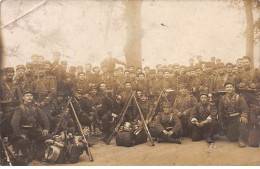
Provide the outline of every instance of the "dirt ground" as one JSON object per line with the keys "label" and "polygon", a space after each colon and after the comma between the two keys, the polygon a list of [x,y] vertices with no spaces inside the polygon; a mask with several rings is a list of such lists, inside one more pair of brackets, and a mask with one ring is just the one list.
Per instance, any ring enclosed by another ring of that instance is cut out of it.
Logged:
{"label": "dirt ground", "polygon": [[237,143],[227,141],[226,137],[218,136],[216,142],[213,144],[207,144],[205,141],[193,142],[188,138],[183,138],[181,145],[170,143],[159,143],[155,142],[155,146],[151,146],[150,142],[132,147],[124,147],[116,146],[115,139],[112,140],[110,145],[107,145],[100,141],[95,141],[96,143],[91,149],[94,158],[94,162],[90,162],[86,154],[81,155],[78,163],[72,164],[53,164],[42,162],[33,161],[30,165],[33,166],[80,166],[121,166],[119,165],[128,166],[190,166],[194,165],[199,166],[224,166],[260,166],[260,148],[255,148],[249,147],[243,148],[239,148]]}

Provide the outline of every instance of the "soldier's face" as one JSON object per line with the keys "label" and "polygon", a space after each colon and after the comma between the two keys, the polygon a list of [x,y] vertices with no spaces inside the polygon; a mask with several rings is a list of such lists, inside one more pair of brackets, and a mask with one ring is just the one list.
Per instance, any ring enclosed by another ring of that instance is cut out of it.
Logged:
{"label": "soldier's face", "polygon": [[242,68],[243,67],[242,60],[237,60],[236,64],[238,68]]}
{"label": "soldier's face", "polygon": [[125,86],[125,88],[129,90],[130,88],[131,90],[131,84],[130,83],[126,83]]}
{"label": "soldier's face", "polygon": [[197,69],[196,72],[196,73],[199,77],[202,73],[202,70],[201,69]]}
{"label": "soldier's face", "polygon": [[101,69],[98,68],[94,69],[94,73],[97,74],[101,73],[100,72],[100,70]]}
{"label": "soldier's face", "polygon": [[28,93],[23,96],[24,103],[31,103],[33,100],[33,95],[30,93]]}
{"label": "soldier's face", "polygon": [[203,71],[207,70],[206,69],[206,65],[204,64],[201,65]]}
{"label": "soldier's face", "polygon": [[46,72],[45,68],[39,68],[39,76],[44,76]]}
{"label": "soldier's face", "polygon": [[231,73],[233,68],[231,65],[229,65],[226,67],[226,71],[229,73]]}
{"label": "soldier's face", "polygon": [[114,71],[114,76],[117,77],[118,76],[118,72],[116,71]]}
{"label": "soldier's face", "polygon": [[243,59],[244,67],[246,68],[250,68],[250,61],[247,59]]}
{"label": "soldier's face", "polygon": [[106,85],[105,84],[101,84],[100,86],[100,90],[103,91],[106,89]]}
{"label": "soldier's face", "polygon": [[86,70],[87,71],[91,71],[92,67],[92,66],[88,64],[85,66]]}
{"label": "soldier's face", "polygon": [[191,71],[190,74],[191,77],[195,77],[195,71]]}
{"label": "soldier's face", "polygon": [[164,72],[164,78],[167,79],[169,78],[169,72]]}
{"label": "soldier's face", "polygon": [[238,74],[238,68],[236,67],[234,67],[232,71],[234,73]]}
{"label": "soldier's face", "polygon": [[140,98],[141,98],[142,92],[141,91],[137,91],[137,97]]}
{"label": "soldier's face", "polygon": [[180,67],[175,67],[175,73],[179,73],[180,71]]}
{"label": "soldier's face", "polygon": [[181,87],[180,89],[180,93],[181,95],[185,95],[187,93],[187,89],[185,87]]}
{"label": "soldier's face", "polygon": [[224,73],[224,69],[222,68],[221,67],[218,71],[219,74],[223,74]]}
{"label": "soldier's face", "polygon": [[144,103],[147,99],[148,98],[144,95],[143,96],[142,94],[141,99]]}
{"label": "soldier's face", "polygon": [[159,71],[161,72],[158,72],[158,76],[161,77],[163,77],[163,72]]}
{"label": "soldier's face", "polygon": [[231,93],[235,92],[234,91],[234,86],[231,84],[227,84],[225,87],[225,91],[230,94]]}
{"label": "soldier's face", "polygon": [[181,75],[182,74],[185,72],[185,68],[181,68],[180,71]]}
{"label": "soldier's face", "polygon": [[200,97],[200,101],[202,104],[206,104],[208,101],[208,97],[205,95],[201,95]]}
{"label": "soldier's face", "polygon": [[78,74],[79,73],[83,72],[83,68],[82,67],[78,67],[77,70]]}
{"label": "soldier's face", "polygon": [[145,74],[149,74],[149,69],[144,69]]}
{"label": "soldier's face", "polygon": [[60,61],[60,57],[59,54],[54,54],[53,57],[54,62],[59,62]]}
{"label": "soldier's face", "polygon": [[38,56],[32,56],[31,60],[33,61],[31,62],[37,62],[38,60]]}
{"label": "soldier's face", "polygon": [[38,56],[38,61],[41,62],[45,61],[44,60],[44,57],[40,56],[39,58]]}
{"label": "soldier's face", "polygon": [[125,72],[124,75],[125,77],[129,77],[130,73],[129,72]]}
{"label": "soldier's face", "polygon": [[131,73],[130,75],[132,78],[136,77],[136,74],[135,73]]}
{"label": "soldier's face", "polygon": [[142,74],[139,75],[139,80],[143,80],[144,79],[144,75]]}
{"label": "soldier's face", "polygon": [[134,67],[129,67],[129,70],[130,72],[134,70]]}
{"label": "soldier's face", "polygon": [[92,95],[96,95],[97,91],[96,89],[92,89],[91,92]]}
{"label": "soldier's face", "polygon": [[49,64],[45,64],[45,67],[46,71],[50,71],[51,69],[51,65]]}
{"label": "soldier's face", "polygon": [[6,76],[8,79],[13,79],[14,75],[14,72],[8,72],[7,71]]}
{"label": "soldier's face", "polygon": [[23,69],[18,69],[16,72],[17,76],[19,77],[23,77],[25,72],[25,70]]}
{"label": "soldier's face", "polygon": [[83,81],[85,79],[85,75],[84,74],[80,74],[79,76],[79,80]]}
{"label": "soldier's face", "polygon": [[168,114],[170,111],[170,107],[165,107],[167,106],[163,107],[163,109],[164,113]]}
{"label": "soldier's face", "polygon": [[141,73],[142,71],[142,69],[137,69],[137,73]]}

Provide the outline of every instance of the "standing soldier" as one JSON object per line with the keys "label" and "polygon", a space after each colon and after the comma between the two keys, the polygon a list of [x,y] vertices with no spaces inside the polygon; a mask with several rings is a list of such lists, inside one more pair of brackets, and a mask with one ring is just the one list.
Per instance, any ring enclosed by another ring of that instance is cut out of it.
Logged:
{"label": "standing soldier", "polygon": [[46,76],[45,64],[39,64],[38,68],[39,70],[39,75],[38,79],[35,80],[33,86],[34,92],[37,93],[38,97],[35,101],[36,105],[40,107],[43,111],[47,115],[50,120],[52,119],[51,111],[52,107],[52,102],[56,93],[57,89],[56,91],[57,85],[56,87],[55,79],[48,76]]}
{"label": "standing soldier", "polygon": [[100,68],[96,66],[94,67],[93,68],[93,73],[95,74],[92,75],[92,79],[91,83],[96,85],[100,84],[102,80],[101,77],[100,72]]}
{"label": "standing soldier", "polygon": [[[31,140],[35,140],[37,147],[38,152],[37,150],[38,159],[42,159],[44,156],[44,152],[47,147],[44,141],[49,138],[50,138],[49,132],[50,126],[49,121],[47,117],[42,111],[39,107],[34,104],[33,103],[33,95],[31,91],[25,91],[23,95],[23,97],[24,103],[19,106],[15,111],[11,121],[11,124],[13,131],[15,139],[17,139],[15,147],[19,148],[21,151],[25,159],[28,163],[29,153],[28,155],[29,146],[26,139]],[[43,128],[41,127],[43,124]]]}
{"label": "standing soldier", "polygon": [[158,134],[158,143],[165,142],[169,142],[174,143],[181,144],[181,140],[180,140],[182,128],[182,125],[179,119],[175,114],[171,112],[171,107],[170,103],[164,102],[163,105],[163,112],[159,113],[160,114],[156,117],[155,126],[156,130]]}
{"label": "standing soldier", "polygon": [[73,91],[73,95],[77,97],[78,93],[76,92],[80,91],[82,91],[80,92],[84,95],[88,93],[89,91],[89,83],[86,82],[85,78],[85,74],[86,73],[82,72],[78,74],[78,78],[76,82],[75,84],[74,82]]}
{"label": "standing soldier", "polygon": [[58,52],[54,52],[53,55],[53,60],[55,61],[53,61],[51,70],[52,74],[56,79],[57,86],[57,90],[62,90],[64,83],[65,78],[66,80],[66,70],[59,64],[60,60],[60,53]]}
{"label": "standing soldier", "polygon": [[192,141],[199,141],[203,139],[203,138],[207,140],[208,143],[212,143],[214,138],[213,138],[217,124],[217,110],[215,106],[216,105],[211,105],[209,102],[208,93],[206,92],[202,92],[200,95],[200,101],[198,105],[197,105],[192,109],[190,117],[192,125]]}
{"label": "standing soldier", "polygon": [[25,76],[25,80],[22,85],[22,93],[24,90],[28,90],[33,91],[33,82],[36,76],[35,76],[33,68],[33,64],[31,62],[27,62],[26,65]]}
{"label": "standing soldier", "polygon": [[86,71],[85,72],[86,80],[90,82],[91,82],[92,76],[93,75],[91,71],[92,69],[92,64],[88,63],[85,65],[85,69]]}
{"label": "standing soldier", "polygon": [[138,78],[136,86],[136,90],[140,90],[143,92],[141,93],[146,93],[146,95],[149,91],[149,82],[148,82],[146,78],[145,80],[145,74],[141,72],[141,73],[138,74]]}
{"label": "standing soldier", "polygon": [[14,72],[14,68],[12,67],[6,67],[4,70],[6,78],[5,80],[1,82],[1,86],[0,91],[1,95],[0,96],[0,128],[3,130],[0,130],[3,137],[8,136],[11,134],[12,134],[12,129],[10,125],[10,124],[14,111],[19,104],[22,103],[22,96],[20,88],[13,82]]}
{"label": "standing soldier", "polygon": [[181,120],[183,132],[183,136],[186,137],[190,136],[191,132],[190,133],[189,123],[190,113],[193,107],[197,105],[198,105],[198,103],[196,99],[193,95],[189,94],[187,90],[187,85],[185,84],[180,84],[179,87],[179,94],[176,98],[173,107],[173,111],[179,118]]}
{"label": "standing soldier", "polygon": [[247,132],[248,117],[249,109],[242,95],[235,93],[235,87],[233,82],[226,82],[224,86],[225,88],[226,94],[220,98],[218,110],[218,114],[219,120],[220,125],[224,131],[225,135],[227,136],[230,141],[238,141],[239,139],[239,147],[241,147],[242,148],[246,146]]}
{"label": "standing soldier", "polygon": [[16,68],[16,76],[14,78],[14,82],[18,87],[19,85],[19,87],[22,92],[22,84],[24,83],[25,79],[25,69],[24,65],[17,65]]}
{"label": "standing soldier", "polygon": [[[142,94],[140,100],[139,102],[138,100],[138,103],[142,112],[142,113],[144,117],[144,119],[147,119],[147,117],[152,108],[150,105],[149,100],[148,102],[148,98],[146,94]],[[141,121],[141,119],[139,111],[137,106],[135,106],[133,112],[133,118],[134,120],[138,120]]]}

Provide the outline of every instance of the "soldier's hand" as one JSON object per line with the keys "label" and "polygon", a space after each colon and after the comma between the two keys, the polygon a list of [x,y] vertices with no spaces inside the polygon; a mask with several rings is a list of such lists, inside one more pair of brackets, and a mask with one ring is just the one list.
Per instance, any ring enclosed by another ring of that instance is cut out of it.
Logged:
{"label": "soldier's hand", "polygon": [[119,116],[116,114],[112,113],[112,117],[117,118]]}
{"label": "soldier's hand", "polygon": [[244,82],[241,82],[239,85],[240,88],[244,88],[246,86]]}
{"label": "soldier's hand", "polygon": [[179,111],[177,114],[178,117],[181,117],[182,115],[181,111],[180,113]]}
{"label": "soldier's hand", "polygon": [[26,140],[26,138],[27,138],[25,134],[21,134],[20,136],[21,138]]}
{"label": "soldier's hand", "polygon": [[35,102],[35,105],[40,106],[40,103],[39,102]]}
{"label": "soldier's hand", "polygon": [[197,121],[195,123],[196,126],[201,127],[200,123]]}
{"label": "soldier's hand", "polygon": [[45,106],[45,102],[41,102],[40,105],[41,107]]}
{"label": "soldier's hand", "polygon": [[43,136],[45,136],[50,132],[47,130],[43,130],[42,133]]}
{"label": "soldier's hand", "polygon": [[167,137],[168,133],[166,130],[163,130],[163,132]]}
{"label": "soldier's hand", "polygon": [[172,136],[173,135],[173,131],[169,131],[168,133],[168,137]]}
{"label": "soldier's hand", "polygon": [[240,119],[240,123],[241,122],[245,124],[249,123],[248,122],[248,121],[245,117],[241,117]]}
{"label": "soldier's hand", "polygon": [[3,113],[3,111],[0,111],[0,117],[2,117]]}

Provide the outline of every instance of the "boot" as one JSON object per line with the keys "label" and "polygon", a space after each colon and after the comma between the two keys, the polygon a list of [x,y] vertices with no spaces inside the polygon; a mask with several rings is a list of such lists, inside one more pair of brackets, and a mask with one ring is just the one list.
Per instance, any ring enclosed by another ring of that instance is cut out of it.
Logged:
{"label": "boot", "polygon": [[180,139],[168,138],[168,142],[172,143],[181,144],[181,140]]}
{"label": "boot", "polygon": [[157,138],[157,141],[158,143],[167,142],[167,140],[163,138]]}
{"label": "boot", "polygon": [[246,145],[245,141],[244,141],[240,139],[239,138],[239,142],[238,143],[240,148],[242,148],[246,147]]}

